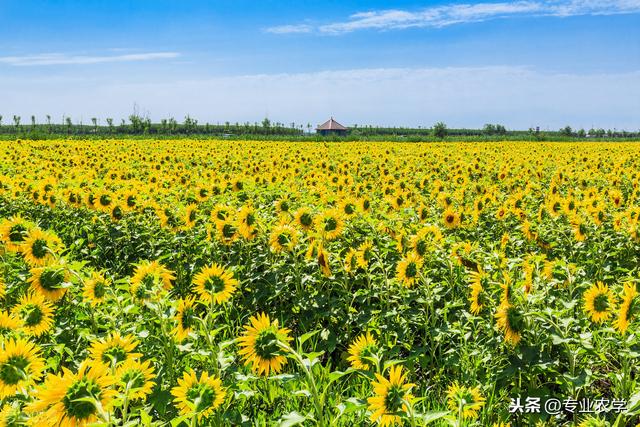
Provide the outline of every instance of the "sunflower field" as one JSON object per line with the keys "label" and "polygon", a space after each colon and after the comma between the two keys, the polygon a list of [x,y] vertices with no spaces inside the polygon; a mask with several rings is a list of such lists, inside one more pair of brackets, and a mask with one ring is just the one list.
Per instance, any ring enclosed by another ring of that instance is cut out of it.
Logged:
{"label": "sunflower field", "polygon": [[[178,140],[0,141],[0,426],[432,426],[637,426],[640,414],[640,145],[633,143],[524,143],[241,142],[185,139]],[[554,398],[562,407],[547,405]]]}

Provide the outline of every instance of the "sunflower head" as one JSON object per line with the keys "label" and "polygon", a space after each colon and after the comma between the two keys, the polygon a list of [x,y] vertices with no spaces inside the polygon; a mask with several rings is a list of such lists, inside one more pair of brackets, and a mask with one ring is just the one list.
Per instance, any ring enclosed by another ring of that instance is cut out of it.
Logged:
{"label": "sunflower head", "polygon": [[179,342],[181,342],[188,338],[189,334],[193,332],[195,326],[196,326],[198,317],[196,312],[195,301],[195,297],[187,297],[189,298],[179,300],[177,310],[175,317],[177,325],[172,331],[173,334]]}
{"label": "sunflower head", "polygon": [[403,367],[396,365],[390,368],[389,377],[386,378],[379,374],[375,374],[376,380],[372,382],[374,396],[367,399],[369,405],[368,408],[372,413],[370,417],[371,421],[379,423],[382,426],[390,426],[402,423],[402,416],[409,412],[409,406],[414,400],[411,390],[415,384],[406,383],[406,374],[403,373]]}
{"label": "sunflower head", "polygon": [[111,285],[111,282],[98,272],[92,272],[90,279],[85,280],[83,288],[83,298],[90,303],[91,306],[97,306],[103,303],[106,299],[108,291]]}
{"label": "sunflower head", "polygon": [[55,426],[69,426],[88,425],[97,421],[100,416],[98,404],[105,410],[109,410],[116,391],[111,388],[116,382],[115,377],[109,374],[107,367],[100,363],[83,361],[75,373],[63,367],[63,376],[50,374],[34,395],[34,401],[26,407],[28,411],[36,414]]}
{"label": "sunflower head", "polygon": [[9,339],[0,343],[1,352],[0,353],[0,399],[12,396],[21,390],[25,390],[32,384],[40,379],[44,370],[44,360],[41,355],[40,349],[33,343],[22,338],[16,339]]}
{"label": "sunflower head", "polygon": [[13,252],[18,251],[25,241],[29,231],[33,226],[33,224],[25,220],[19,216],[15,216],[0,223],[0,239],[7,250]]}
{"label": "sunflower head", "polygon": [[584,294],[584,311],[593,322],[598,323],[603,323],[612,317],[616,302],[615,296],[608,286],[600,282],[598,282],[591,286]]}
{"label": "sunflower head", "polygon": [[238,280],[234,278],[233,272],[217,264],[203,268],[199,273],[195,275],[193,281],[194,289],[200,300],[208,305],[212,303],[221,304],[229,300],[236,289],[238,285]]}
{"label": "sunflower head", "polygon": [[415,283],[419,276],[423,263],[423,259],[418,256],[415,252],[411,252],[398,263],[396,271],[396,277],[400,283],[407,287],[411,287]]}
{"label": "sunflower head", "polygon": [[279,327],[278,320],[271,321],[268,315],[261,313],[250,318],[249,324],[245,325],[243,334],[238,340],[240,348],[239,354],[241,355],[246,365],[251,365],[252,370],[258,374],[268,376],[270,372],[276,373],[280,372],[287,360],[282,345],[287,345],[291,338],[288,329]]}
{"label": "sunflower head", "polygon": [[129,399],[133,400],[138,399],[143,399],[151,393],[155,384],[154,381],[155,377],[154,368],[148,360],[143,362],[136,360],[128,359],[117,368],[115,375],[118,390],[127,395]]}
{"label": "sunflower head", "polygon": [[373,368],[372,363],[368,358],[375,356],[375,355],[378,350],[378,345],[375,339],[369,331],[365,334],[361,335],[350,345],[348,350],[349,356],[347,359],[351,364],[354,369],[368,370]]}
{"label": "sunflower head", "polygon": [[38,228],[32,228],[27,234],[24,241],[20,247],[20,250],[26,262],[31,266],[36,267],[43,266],[51,262],[63,250],[63,245],[60,239],[52,232],[48,231],[44,231]]}
{"label": "sunflower head", "polygon": [[40,336],[49,331],[53,325],[53,314],[54,310],[51,302],[45,299],[44,295],[37,293],[30,293],[25,295],[20,299],[18,304],[12,308],[11,316],[19,321],[22,330],[29,335],[34,336]]}
{"label": "sunflower head", "polygon": [[223,404],[226,396],[226,390],[222,387],[222,383],[220,379],[214,376],[209,376],[208,372],[203,372],[199,379],[194,371],[189,371],[184,373],[182,378],[178,380],[178,385],[171,390],[172,395],[181,415],[196,415],[199,420],[207,417]]}
{"label": "sunflower head", "polygon": [[69,272],[65,264],[57,261],[41,267],[33,268],[30,270],[31,276],[28,280],[30,282],[33,292],[42,294],[48,299],[52,301],[56,301],[63,297],[68,289]]}
{"label": "sunflower head", "polygon": [[632,283],[626,283],[623,292],[622,300],[614,326],[621,334],[625,334],[629,326],[640,311],[640,300],[638,297],[639,294],[636,288],[636,285]]}
{"label": "sunflower head", "polygon": [[449,408],[453,413],[461,415],[464,419],[473,419],[477,418],[479,412],[485,404],[485,399],[482,395],[479,387],[468,387],[459,385],[456,381],[447,389],[447,404]]}
{"label": "sunflower head", "polygon": [[507,304],[501,304],[496,314],[497,326],[504,333],[506,343],[516,346],[521,340],[521,334],[524,330],[525,326],[524,316],[516,306]]}
{"label": "sunflower head", "polygon": [[134,360],[142,356],[138,353],[133,353],[139,342],[131,335],[121,336],[119,332],[112,332],[109,336],[98,339],[91,344],[89,351],[91,359],[97,363],[101,363],[110,366],[116,366],[128,360]]}

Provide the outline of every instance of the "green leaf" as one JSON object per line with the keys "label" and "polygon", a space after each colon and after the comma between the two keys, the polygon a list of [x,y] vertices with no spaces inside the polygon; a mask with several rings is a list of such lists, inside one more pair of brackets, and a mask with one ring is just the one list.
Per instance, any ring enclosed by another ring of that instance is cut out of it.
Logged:
{"label": "green leaf", "polygon": [[424,413],[420,414],[416,414],[416,417],[420,419],[424,424],[428,424],[435,421],[445,417],[445,416],[449,415],[450,411],[431,411]]}
{"label": "green leaf", "polygon": [[304,416],[295,411],[289,413],[282,416],[279,421],[279,427],[288,427],[298,425],[303,423],[308,418]]}

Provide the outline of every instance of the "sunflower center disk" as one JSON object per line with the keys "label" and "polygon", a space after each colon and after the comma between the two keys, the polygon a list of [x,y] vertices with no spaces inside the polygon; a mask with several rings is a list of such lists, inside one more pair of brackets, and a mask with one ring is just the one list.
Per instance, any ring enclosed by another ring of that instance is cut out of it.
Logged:
{"label": "sunflower center disk", "polygon": [[101,391],[100,386],[92,381],[83,379],[76,382],[70,387],[62,400],[67,414],[80,420],[88,418],[96,412],[96,408],[94,403],[85,399],[96,399]]}
{"label": "sunflower center disk", "polygon": [[26,369],[29,365],[29,360],[22,356],[12,356],[4,363],[0,365],[0,380],[5,384],[14,385],[23,380],[27,379]]}

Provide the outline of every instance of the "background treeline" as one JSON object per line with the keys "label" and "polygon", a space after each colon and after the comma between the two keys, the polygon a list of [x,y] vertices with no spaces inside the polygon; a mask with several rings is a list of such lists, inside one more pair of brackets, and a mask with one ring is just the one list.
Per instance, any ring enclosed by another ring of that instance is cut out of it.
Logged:
{"label": "background treeline", "polygon": [[405,127],[385,127],[353,125],[344,136],[322,136],[315,133],[315,125],[305,124],[272,122],[267,118],[259,122],[203,124],[188,116],[179,122],[175,118],[164,119],[154,124],[149,118],[134,114],[127,120],[114,121],[111,117],[105,119],[91,118],[88,123],[74,122],[71,117],[64,117],[61,122],[55,123],[48,114],[44,121],[40,121],[34,116],[30,116],[27,122],[20,116],[4,117],[0,115],[0,136],[4,139],[16,138],[45,139],[65,137],[71,138],[144,137],[170,138],[183,136],[240,139],[301,140],[387,140],[428,141],[448,139],[475,141],[490,140],[559,140],[604,139],[640,139],[640,131],[632,131],[604,129],[573,129],[567,126],[557,131],[541,130],[537,127],[526,130],[508,130],[501,124],[487,124],[481,129],[458,129],[448,128],[445,123],[439,122],[430,127],[409,128]]}

